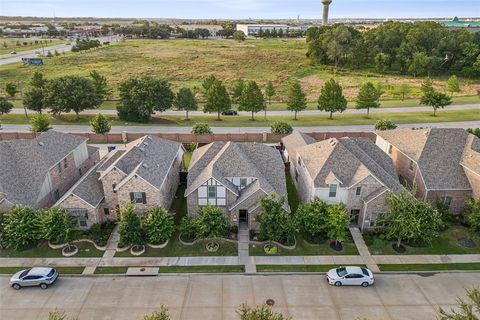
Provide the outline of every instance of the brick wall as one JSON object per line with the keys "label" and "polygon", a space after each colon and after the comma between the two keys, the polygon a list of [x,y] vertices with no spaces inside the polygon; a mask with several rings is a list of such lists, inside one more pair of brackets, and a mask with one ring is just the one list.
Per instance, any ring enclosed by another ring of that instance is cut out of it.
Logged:
{"label": "brick wall", "polygon": [[449,211],[454,214],[460,214],[464,212],[466,208],[465,201],[472,196],[471,191],[456,191],[452,190],[440,191],[433,191],[429,190],[427,194],[426,200],[430,202],[435,205],[437,201],[447,196],[453,198],[450,206]]}
{"label": "brick wall", "polygon": [[103,223],[105,220],[103,214],[103,209],[99,206],[95,208],[86,204],[86,203],[75,195],[72,194],[61,202],[58,206],[65,209],[87,209],[87,226],[83,229],[89,229],[93,224],[98,223]]}
{"label": "brick wall", "polygon": [[474,173],[469,170],[465,169],[465,172],[468,179],[473,190],[472,195],[475,199],[480,199],[480,175],[478,175]]}
{"label": "brick wall", "polygon": [[111,209],[115,209],[119,205],[117,193],[114,193],[113,184],[118,185],[126,176],[125,174],[115,168],[114,168],[104,176],[101,179],[105,197],[105,202]]}
{"label": "brick wall", "polygon": [[414,161],[413,165],[413,169],[410,169],[410,159],[396,148],[392,145],[392,151],[390,155],[392,159],[394,166],[399,177],[402,176],[408,187],[416,186],[416,196],[419,198],[424,199],[426,194],[426,188],[417,165]]}

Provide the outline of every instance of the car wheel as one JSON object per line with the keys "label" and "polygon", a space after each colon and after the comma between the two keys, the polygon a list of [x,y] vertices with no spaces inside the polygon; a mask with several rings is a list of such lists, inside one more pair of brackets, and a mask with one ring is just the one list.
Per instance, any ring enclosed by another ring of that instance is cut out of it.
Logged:
{"label": "car wheel", "polygon": [[364,282],[360,285],[362,285],[362,287],[368,287],[369,285],[369,283],[368,282]]}
{"label": "car wheel", "polygon": [[337,283],[336,281],[334,285],[337,287],[343,286],[341,285],[343,284],[339,281],[337,281]]}
{"label": "car wheel", "polygon": [[12,285],[12,289],[13,288],[16,290],[20,290],[21,288],[22,287],[18,284],[16,283]]}
{"label": "car wheel", "polygon": [[42,283],[41,285],[40,283],[40,288],[43,289],[47,289],[48,288],[48,284]]}

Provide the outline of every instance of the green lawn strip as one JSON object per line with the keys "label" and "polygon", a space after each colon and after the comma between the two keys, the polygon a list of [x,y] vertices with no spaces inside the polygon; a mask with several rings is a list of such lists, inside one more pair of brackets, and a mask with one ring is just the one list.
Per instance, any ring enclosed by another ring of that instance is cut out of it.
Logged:
{"label": "green lawn strip", "polygon": [[[347,242],[343,243],[343,251],[336,251],[330,248],[328,240],[321,244],[311,244],[306,241],[299,235],[297,235],[297,246],[294,250],[289,250],[278,247],[278,251],[277,256],[298,256],[321,255],[358,255],[358,250],[353,242]],[[264,245],[254,244],[250,244],[250,256],[267,256],[263,249]]]}
{"label": "green lawn strip", "polygon": [[[323,273],[328,271],[331,269],[340,267],[340,265],[257,265],[257,272],[321,272]],[[367,267],[363,265],[359,265],[362,267]]]}
{"label": "green lawn strip", "polygon": [[[77,266],[73,267],[54,267],[61,275],[64,274],[68,274],[66,275],[73,274],[82,274],[84,267],[80,266]],[[0,274],[13,274],[21,270],[28,269],[25,267],[0,267]]]}
{"label": "green lawn strip", "polygon": [[[420,246],[414,246],[404,245],[406,249],[405,253],[401,254],[392,249],[391,242],[387,241],[381,241],[376,243],[368,243],[369,249],[372,254],[379,255],[430,255],[453,254],[476,254],[480,253],[480,235],[471,233],[469,229],[462,226],[453,226],[445,231],[441,232],[439,237],[433,240],[432,245]],[[475,242],[476,246],[472,248],[468,248],[460,245],[457,240],[462,238],[470,238]]]}
{"label": "green lawn strip", "polygon": [[[48,44],[41,44],[39,43],[30,45],[30,44],[26,45],[16,46],[16,44],[15,43],[11,44],[8,48],[4,49],[0,49],[0,54],[8,54],[13,51],[19,52],[37,49],[41,49],[37,51],[40,51],[43,55],[43,52],[42,47],[46,47],[45,48],[63,43],[66,41],[58,40],[51,40],[53,41],[46,43]],[[27,41],[24,39],[17,40],[21,43],[25,41],[27,42],[31,42],[32,41]],[[5,40],[0,38],[0,43],[1,43]],[[54,54],[54,50],[49,50],[51,51],[53,55]],[[47,50],[45,50],[45,54],[47,54]],[[16,55],[12,55],[13,58]],[[58,52],[61,53],[61,51]]]}
{"label": "green lawn strip", "polygon": [[94,274],[124,274],[127,272],[128,268],[129,267],[117,266],[113,266],[111,267],[97,267],[95,270]]}
{"label": "green lawn strip", "polygon": [[[11,249],[0,249],[0,257],[21,258],[52,258],[63,257],[61,249],[51,249],[46,242],[40,242],[38,246],[36,247],[20,251],[16,251]],[[93,245],[89,243],[84,242],[75,244],[78,248],[78,253],[72,257],[74,258],[83,257],[101,257],[104,252],[96,249]]]}
{"label": "green lawn strip", "polygon": [[289,172],[286,172],[285,176],[286,176],[287,191],[288,197],[288,202],[292,212],[294,213],[296,212],[298,207],[301,202],[298,192],[291,176]]}
{"label": "green lawn strip", "polygon": [[188,170],[189,166],[192,156],[192,152],[185,152],[184,154],[184,158],[185,168],[187,168]]}
{"label": "green lawn strip", "polygon": [[[169,115],[159,116],[153,116],[151,123],[140,123],[120,121],[116,115],[106,115],[110,119],[113,126],[179,126],[190,127],[196,122],[205,122],[214,127],[268,127],[275,121],[284,121],[296,126],[332,126],[355,125],[373,125],[377,119],[388,119],[398,124],[407,123],[433,123],[467,121],[476,121],[480,120],[480,113],[478,109],[450,110],[440,110],[434,118],[431,111],[415,112],[396,112],[380,114],[371,114],[369,119],[362,114],[334,114],[334,119],[330,120],[326,114],[305,115],[299,114],[299,120],[293,121],[293,115],[283,115],[269,116],[267,121],[262,120],[261,116],[257,115],[256,121],[251,121],[249,116],[223,117],[222,121],[216,121],[215,115],[197,115],[191,117],[192,121],[184,121],[182,116]],[[56,118],[49,117],[52,125],[89,125],[90,120],[95,115],[81,115],[77,120],[74,115],[69,114]],[[10,124],[28,124],[28,119],[22,114],[9,114],[0,116],[1,123]]]}
{"label": "green lawn strip", "polygon": [[159,267],[159,273],[241,273],[245,272],[245,267],[242,265],[226,265],[222,266],[163,266]]}
{"label": "green lawn strip", "polygon": [[480,270],[480,263],[440,263],[438,264],[382,264],[378,265],[381,271],[439,271],[443,271],[454,270],[452,271],[461,270]]}

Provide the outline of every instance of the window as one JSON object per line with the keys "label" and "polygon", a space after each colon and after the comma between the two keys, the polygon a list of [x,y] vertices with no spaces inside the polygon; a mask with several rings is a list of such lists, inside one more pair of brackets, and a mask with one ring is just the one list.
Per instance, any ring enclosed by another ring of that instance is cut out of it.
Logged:
{"label": "window", "polygon": [[388,154],[390,154],[391,155],[393,150],[393,146],[391,144],[388,149]]}
{"label": "window", "polygon": [[86,216],[79,216],[78,218],[78,222],[80,227],[87,227],[87,220]]}
{"label": "window", "polygon": [[370,215],[370,219],[369,226],[372,227],[376,227],[378,216],[378,214],[376,213],[371,213]]}
{"label": "window", "polygon": [[57,165],[58,171],[60,174],[62,171],[62,167],[60,161]]}
{"label": "window", "polygon": [[452,202],[452,197],[448,196],[446,196],[442,198],[442,202],[445,206],[450,207],[450,206]]}
{"label": "window", "polygon": [[54,200],[57,201],[60,199],[60,194],[58,189],[57,188],[54,192]]}
{"label": "window", "polygon": [[86,209],[69,209],[69,212],[76,224],[80,227],[86,227],[88,226],[87,222],[88,218],[88,214]]}
{"label": "window", "polygon": [[117,193],[117,191],[115,189],[117,185],[118,184],[113,183],[115,184],[112,184],[112,187],[113,193]]}
{"label": "window", "polygon": [[109,214],[110,216],[110,209],[108,208],[104,208],[104,215],[108,216]]}
{"label": "window", "polygon": [[130,198],[132,202],[139,204],[146,204],[146,193],[142,192],[134,192],[130,193]]}
{"label": "window", "polygon": [[361,187],[357,187],[356,190],[355,196],[356,194],[356,196],[360,196],[361,194],[362,187],[361,189]]}
{"label": "window", "polygon": [[216,198],[216,186],[208,186],[208,198]]}
{"label": "window", "polygon": [[410,159],[409,168],[411,170],[415,169],[414,168],[414,162],[411,160]]}
{"label": "window", "polygon": [[80,167],[78,170],[80,177],[82,174],[82,170]]}
{"label": "window", "polygon": [[247,185],[247,178],[240,178],[240,190],[244,189]]}
{"label": "window", "polygon": [[330,184],[329,187],[329,197],[331,198],[335,198],[337,194],[337,184]]}
{"label": "window", "polygon": [[64,168],[67,168],[68,166],[67,158],[64,158],[63,162]]}

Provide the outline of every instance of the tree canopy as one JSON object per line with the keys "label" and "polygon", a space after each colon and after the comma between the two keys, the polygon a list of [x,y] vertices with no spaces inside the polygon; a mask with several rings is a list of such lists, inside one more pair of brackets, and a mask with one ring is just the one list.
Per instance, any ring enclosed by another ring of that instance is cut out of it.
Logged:
{"label": "tree canopy", "polygon": [[174,105],[178,110],[182,110],[186,112],[186,120],[189,120],[189,111],[196,111],[198,108],[198,104],[194,94],[190,88],[181,88],[177,93],[174,101]]}
{"label": "tree canopy", "polygon": [[301,87],[301,85],[299,81],[294,81],[290,86],[289,90],[288,91],[287,110],[294,112],[295,116],[294,119],[297,120],[297,113],[306,109],[307,108],[307,104],[306,95],[303,91]]}
{"label": "tree canopy", "polygon": [[334,80],[336,79],[331,79],[325,83],[321,90],[321,92],[318,100],[318,104],[317,108],[322,111],[329,112],[330,114],[330,119],[333,119],[333,112],[339,112],[341,113],[346,110],[347,106],[347,101],[343,94],[342,88],[338,82]]}
{"label": "tree canopy", "polygon": [[356,102],[356,109],[367,109],[367,118],[369,115],[370,108],[379,108],[380,104],[379,100],[382,94],[382,92],[380,89],[376,88],[374,84],[370,82],[366,82],[361,86],[360,91],[357,97]]}
{"label": "tree canopy", "polygon": [[249,81],[245,86],[239,101],[239,110],[251,112],[252,116],[252,120],[254,120],[254,114],[265,109],[266,107],[265,99],[258,85],[255,81]]}

